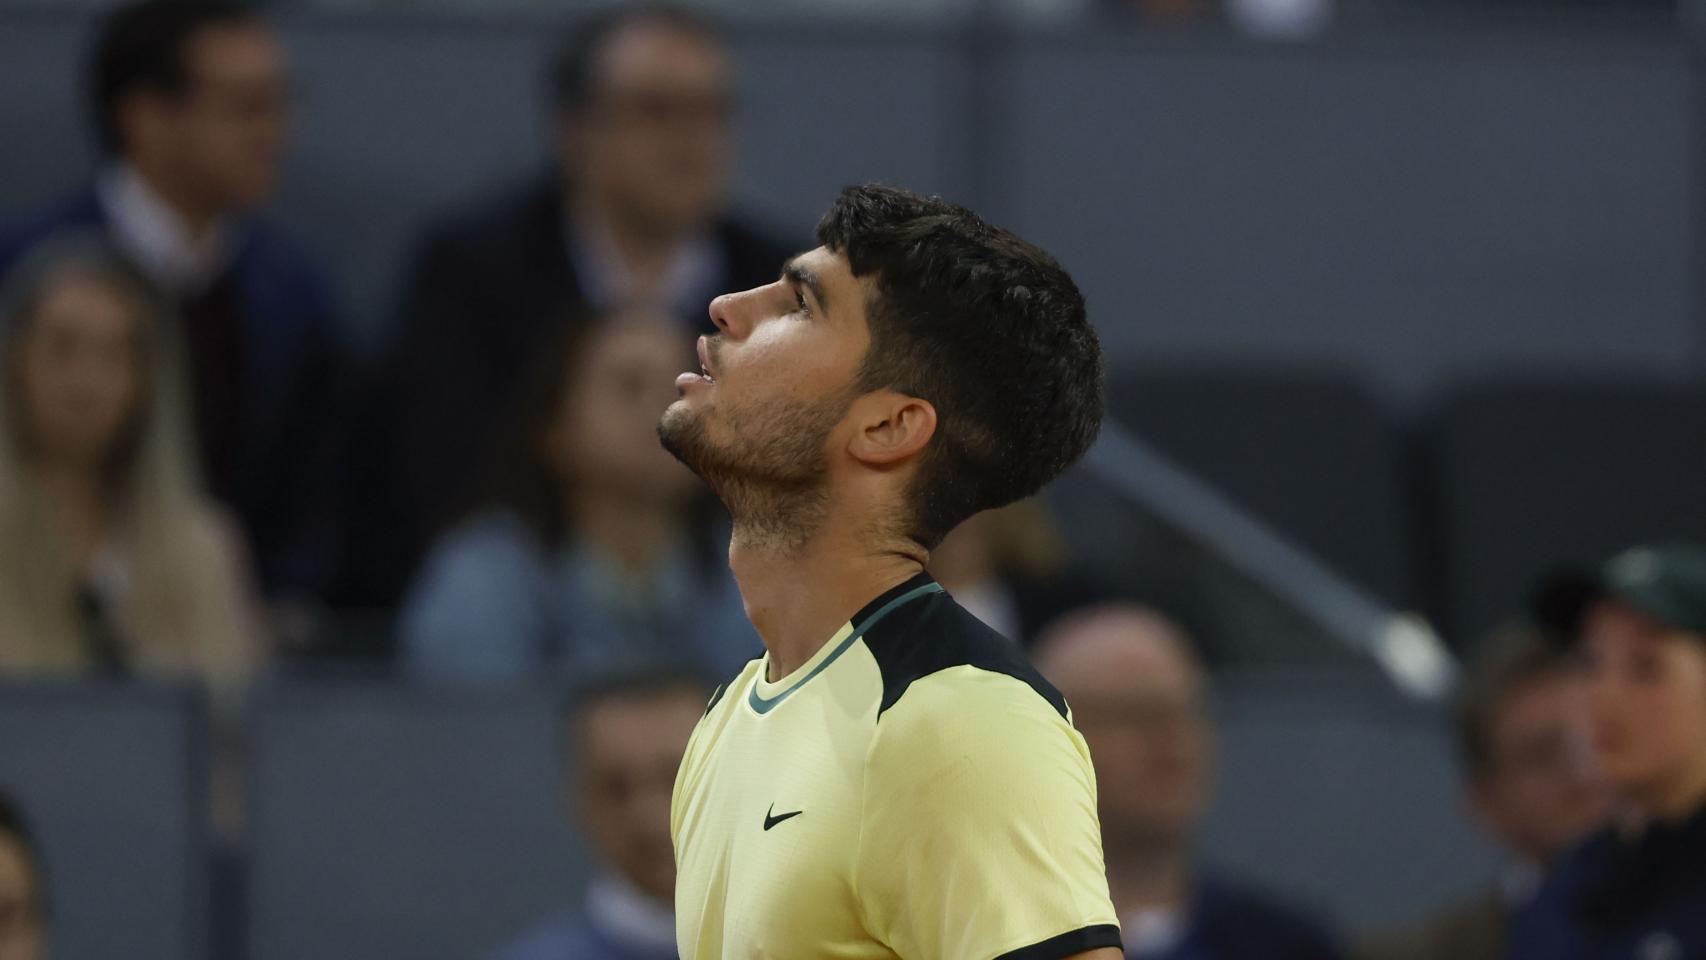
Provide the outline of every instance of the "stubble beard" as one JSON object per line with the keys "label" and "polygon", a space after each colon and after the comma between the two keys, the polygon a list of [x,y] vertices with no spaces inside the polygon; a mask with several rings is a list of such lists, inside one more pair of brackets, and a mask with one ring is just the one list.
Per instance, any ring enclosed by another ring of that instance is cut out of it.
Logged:
{"label": "stubble beard", "polygon": [[824,448],[830,433],[844,415],[852,398],[838,395],[805,407],[773,402],[750,410],[728,409],[724,417],[730,442],[720,443],[711,440],[704,415],[681,402],[671,405],[658,424],[659,439],[667,450],[707,483],[731,514],[733,544],[748,549],[795,552],[817,533],[828,515],[828,464]]}

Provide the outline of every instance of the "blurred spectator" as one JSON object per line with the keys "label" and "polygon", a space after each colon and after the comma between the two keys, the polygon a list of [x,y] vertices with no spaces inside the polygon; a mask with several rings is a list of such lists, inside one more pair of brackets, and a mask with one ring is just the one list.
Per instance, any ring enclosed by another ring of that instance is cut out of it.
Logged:
{"label": "blurred spectator", "polygon": [[0,960],[45,960],[47,953],[46,894],[37,850],[20,811],[5,794],[0,793]]}
{"label": "blurred spectator", "polygon": [[1095,762],[1099,808],[1110,887],[1128,957],[1155,960],[1298,960],[1340,956],[1327,932],[1290,908],[1209,873],[1194,862],[1193,835],[1208,803],[1212,732],[1206,711],[1204,675],[1179,627],[1146,608],[1121,604],[1097,607],[1072,614],[1047,629],[1038,648],[1038,667],[1065,696]]}
{"label": "blurred spectator", "polygon": [[1001,635],[1028,644],[1045,624],[1068,610],[1105,599],[1107,594],[1088,585],[1083,577],[1069,575],[1066,546],[1041,500],[1032,499],[978,514],[954,529],[930,555],[929,570],[960,604]]}
{"label": "blurred spectator", "polygon": [[571,806],[582,832],[592,844],[600,867],[580,911],[543,927],[500,953],[499,960],[676,960],[673,912],[675,865],[670,830],[670,804],[675,777],[691,733],[704,712],[709,690],[691,675],[675,672],[629,674],[593,687],[577,699],[569,721]]}
{"label": "blurred spectator", "polygon": [[1535,628],[1514,627],[1492,637],[1470,674],[1458,705],[1456,722],[1469,810],[1512,859],[1505,877],[1475,898],[1443,910],[1415,929],[1376,938],[1358,952],[1368,960],[1497,960],[1505,956],[1510,913],[1531,900],[1548,865],[1591,831],[1602,825],[1610,811],[1610,795],[1589,754],[1585,691],[1575,670],[1550,639]]}
{"label": "blurred spectator", "polygon": [[1630,550],[1607,564],[1573,639],[1585,671],[1594,753],[1621,806],[1613,826],[1593,836],[1559,862],[1533,904],[1512,919],[1512,960],[1610,960],[1697,960],[1706,956],[1706,548],[1688,544]]}
{"label": "blurred spectator", "polygon": [[284,54],[272,31],[250,8],[230,0],[147,0],[112,11],[101,25],[89,80],[95,124],[107,162],[89,188],[27,226],[0,236],[0,275],[41,239],[66,229],[101,229],[177,306],[186,353],[190,410],[203,476],[212,495],[233,507],[255,555],[269,595],[313,593],[327,586],[335,559],[337,468],[333,443],[333,388],[341,347],[321,281],[293,247],[252,214],[273,190],[287,120]]}
{"label": "blurred spectator", "polygon": [[733,67],[719,32],[698,16],[667,7],[628,6],[598,15],[569,37],[551,72],[556,158],[553,169],[468,215],[443,223],[422,237],[404,287],[375,427],[382,459],[368,477],[376,502],[356,594],[374,603],[394,600],[433,539],[478,482],[469,465],[483,461],[492,424],[513,393],[513,376],[553,327],[589,308],[605,311],[641,304],[679,317],[686,327],[708,327],[707,304],[716,295],[773,281],[788,250],[726,212],[734,101]]}
{"label": "blurred spectator", "polygon": [[149,283],[98,240],[48,243],[12,272],[0,302],[0,571],[0,669],[28,672],[163,670],[194,673],[219,681],[237,680],[252,666],[255,632],[243,556],[236,537],[197,486],[187,446],[175,337]]}
{"label": "blurred spectator", "polygon": [[573,324],[535,360],[536,373],[525,390],[507,461],[499,468],[497,500],[451,533],[435,548],[404,610],[402,629],[408,667],[419,675],[456,679],[513,679],[547,667],[575,675],[655,661],[695,665],[716,676],[731,675],[761,651],[726,563],[726,537],[702,485],[658,444],[655,424],[676,394],[674,376],[698,365],[685,334],[670,320],[641,313]]}

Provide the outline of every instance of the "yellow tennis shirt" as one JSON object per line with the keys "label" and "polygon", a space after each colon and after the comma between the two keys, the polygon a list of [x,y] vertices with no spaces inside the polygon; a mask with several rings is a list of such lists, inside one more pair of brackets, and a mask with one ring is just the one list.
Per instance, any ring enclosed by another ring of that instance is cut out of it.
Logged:
{"label": "yellow tennis shirt", "polygon": [[904,958],[908,960],[1050,960],[1121,942],[1105,878],[1091,760],[1061,695],[1034,670],[1016,647],[960,607],[928,575],[922,574],[876,599],[837,632],[812,659],[778,682],[766,681],[767,655],[717,691],[690,741],[675,786],[670,819],[678,869],[676,904],[677,941],[682,960],[816,960],[820,958]]}

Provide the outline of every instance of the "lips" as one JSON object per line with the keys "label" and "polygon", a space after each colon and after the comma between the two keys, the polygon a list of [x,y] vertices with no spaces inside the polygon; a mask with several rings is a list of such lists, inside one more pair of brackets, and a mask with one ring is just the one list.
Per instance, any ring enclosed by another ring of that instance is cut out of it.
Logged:
{"label": "lips", "polygon": [[712,385],[716,382],[715,377],[710,368],[710,363],[708,341],[706,337],[702,336],[697,340],[696,347],[700,369],[697,373],[689,371],[681,373],[677,378],[676,383],[679,388],[685,389],[690,386]]}
{"label": "lips", "polygon": [[707,381],[715,382],[716,376],[710,366],[710,353],[708,336],[700,336],[697,341],[696,345],[701,374]]}

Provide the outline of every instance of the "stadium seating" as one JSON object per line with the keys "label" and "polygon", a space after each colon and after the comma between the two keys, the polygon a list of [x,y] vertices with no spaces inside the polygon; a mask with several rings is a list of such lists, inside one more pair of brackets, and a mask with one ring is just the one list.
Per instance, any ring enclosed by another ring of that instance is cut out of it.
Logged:
{"label": "stadium seating", "polygon": [[1370,394],[1348,375],[1316,370],[1283,371],[1272,368],[1124,366],[1110,376],[1110,414],[1166,454],[1387,601],[1402,605],[1418,599],[1410,558],[1415,554],[1404,521],[1409,507],[1400,434]]}
{"label": "stadium seating", "polygon": [[1591,566],[1630,544],[1657,539],[1706,538],[1706,394],[1677,385],[1503,378],[1463,388],[1440,409],[1430,445],[1429,472],[1443,623],[1460,648],[1499,623],[1526,594],[1536,573],[1561,562]]}
{"label": "stadium seating", "polygon": [[203,960],[207,958],[208,870],[206,733],[200,696],[185,688],[150,685],[4,683],[0,683],[0,788],[15,797],[31,821],[46,863],[56,960],[105,960],[121,957]]}
{"label": "stadium seating", "polygon": [[1419,909],[1474,892],[1496,877],[1498,857],[1463,816],[1449,732],[1442,712],[1405,702],[1382,683],[1349,675],[1286,673],[1219,677],[1216,690],[1221,755],[1214,804],[1202,838],[1208,863],[1231,868],[1324,912],[1345,930],[1366,931],[1412,919]]}
{"label": "stadium seating", "polygon": [[259,698],[254,756],[249,957],[253,960],[369,960],[394,957],[412,960],[460,960],[483,956],[540,920],[578,905],[585,861],[564,816],[563,751],[555,695],[544,689],[451,691],[339,682],[314,686],[284,686]]}

